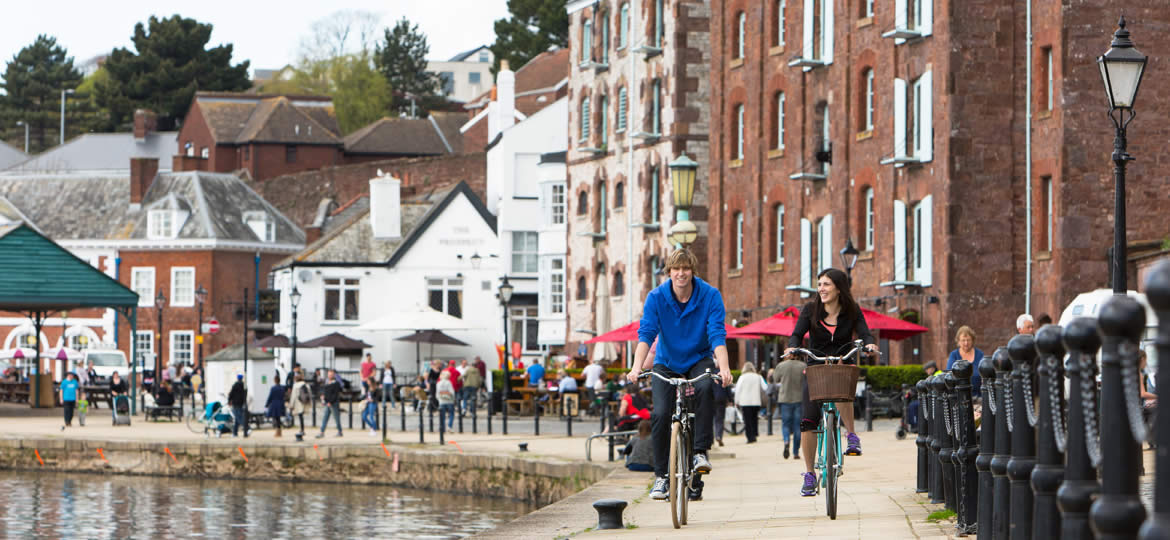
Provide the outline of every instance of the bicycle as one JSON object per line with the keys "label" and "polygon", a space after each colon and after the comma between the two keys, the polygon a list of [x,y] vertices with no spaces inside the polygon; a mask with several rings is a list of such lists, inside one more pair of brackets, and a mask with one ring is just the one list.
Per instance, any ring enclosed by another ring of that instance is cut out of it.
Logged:
{"label": "bicycle", "polygon": [[208,406],[198,408],[192,407],[186,418],[186,424],[190,431],[197,434],[202,434],[208,438],[214,433],[217,437],[221,437],[223,433],[233,425],[235,420],[230,408],[222,405],[223,401],[217,401]]}
{"label": "bicycle", "polygon": [[719,376],[708,371],[692,379],[678,378],[669,378],[649,370],[637,378],[642,379],[652,375],[676,387],[676,400],[672,422],[669,456],[669,480],[668,497],[671,503],[671,517],[673,526],[677,529],[687,523],[687,508],[689,497],[688,491],[699,487],[694,485],[698,475],[691,468],[692,458],[695,414],[691,409],[690,403],[695,393],[694,384],[708,378],[720,381]]}
{"label": "bicycle", "polygon": [[[820,478],[817,484],[817,494],[824,487],[826,498],[826,511],[831,520],[835,520],[837,515],[838,483],[839,477],[844,474],[844,454],[840,446],[841,437],[839,421],[839,412],[834,401],[852,401],[859,369],[855,366],[847,366],[852,368],[852,383],[841,384],[839,395],[831,395],[821,399],[812,399],[821,403],[821,423],[817,430],[817,447],[813,468],[819,470]],[[862,340],[855,340],[854,349],[842,356],[819,356],[807,349],[795,348],[793,350],[810,358],[822,362],[826,365],[832,364],[843,366],[844,362],[862,351],[863,344]],[[806,372],[806,376],[810,381],[817,372],[810,369]],[[812,388],[810,384],[810,398]]]}

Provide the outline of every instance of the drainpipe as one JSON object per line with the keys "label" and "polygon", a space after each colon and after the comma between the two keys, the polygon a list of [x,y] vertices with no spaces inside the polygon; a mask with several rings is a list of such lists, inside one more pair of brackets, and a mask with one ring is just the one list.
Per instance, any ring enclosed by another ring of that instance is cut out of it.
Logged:
{"label": "drainpipe", "polygon": [[1032,106],[1033,50],[1032,17],[1032,1],[1028,0],[1026,10],[1026,96],[1025,137],[1025,164],[1026,248],[1025,313],[1031,313],[1030,303],[1032,291],[1032,270],[1033,260],[1032,237],[1032,133]]}
{"label": "drainpipe", "polygon": [[[117,348],[119,344],[119,323],[117,311],[115,309],[114,318],[114,325],[113,329],[114,333],[114,340],[115,348]],[[115,275],[114,277],[115,281],[119,281],[120,275],[120,265],[121,261],[120,254],[114,258],[115,264]],[[133,344],[133,339],[130,340]],[[133,358],[130,359],[133,363]]]}
{"label": "drainpipe", "polygon": [[[634,207],[632,203],[634,176],[634,133],[632,121],[637,101],[637,94],[633,91],[635,87],[635,65],[634,40],[633,35],[637,27],[636,22],[637,11],[632,0],[629,12],[630,19],[627,40],[627,53],[629,72],[629,81],[627,85],[627,96],[628,106],[626,126],[626,135],[628,148],[627,162],[628,170],[626,182],[627,248],[627,266],[623,275],[627,280],[625,299],[627,306],[627,321],[633,321],[634,305],[633,281],[635,264],[633,258],[633,217]],[[633,356],[633,348],[627,344],[625,353],[627,369],[632,366]]]}
{"label": "drainpipe", "polygon": [[[260,252],[256,251],[254,257],[254,287],[255,295],[253,300],[254,312],[254,319],[258,321],[259,311],[259,302],[260,296],[259,279],[259,268],[261,260]],[[247,343],[245,335],[245,348]]]}

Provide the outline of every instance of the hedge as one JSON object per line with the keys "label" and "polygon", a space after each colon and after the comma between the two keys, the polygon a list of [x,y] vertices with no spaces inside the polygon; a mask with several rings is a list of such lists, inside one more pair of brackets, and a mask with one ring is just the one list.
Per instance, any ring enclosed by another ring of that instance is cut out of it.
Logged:
{"label": "hedge", "polygon": [[870,387],[877,390],[900,390],[903,384],[913,385],[927,376],[920,365],[902,365],[898,366],[868,366],[862,368]]}

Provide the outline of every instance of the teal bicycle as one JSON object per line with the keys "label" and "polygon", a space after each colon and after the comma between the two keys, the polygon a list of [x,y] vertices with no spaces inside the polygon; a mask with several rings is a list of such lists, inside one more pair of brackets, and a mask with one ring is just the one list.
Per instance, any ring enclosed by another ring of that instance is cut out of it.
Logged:
{"label": "teal bicycle", "polygon": [[837,514],[838,486],[839,479],[844,473],[844,454],[841,448],[840,414],[834,402],[853,402],[859,371],[857,366],[843,363],[862,352],[863,341],[856,340],[852,351],[842,356],[819,356],[804,348],[793,348],[796,352],[823,363],[806,367],[806,379],[809,387],[810,401],[821,403],[821,423],[816,431],[817,443],[814,465],[819,474],[818,495],[823,488],[826,498],[826,511],[829,518],[835,521]]}

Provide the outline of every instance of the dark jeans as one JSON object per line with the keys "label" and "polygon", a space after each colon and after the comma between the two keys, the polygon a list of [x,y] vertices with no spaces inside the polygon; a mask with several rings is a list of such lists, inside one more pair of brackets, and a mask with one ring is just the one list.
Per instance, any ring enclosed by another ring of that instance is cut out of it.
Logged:
{"label": "dark jeans", "polygon": [[637,463],[630,463],[626,465],[627,469],[631,471],[642,472],[648,472],[653,471],[653,467],[647,464]]}
{"label": "dark jeans", "polygon": [[373,402],[371,401],[366,404],[361,416],[363,425],[372,429],[378,429],[378,416],[377,402]]}
{"label": "dark jeans", "polygon": [[232,407],[232,413],[234,417],[234,423],[232,431],[233,436],[237,436],[239,428],[242,426],[245,432],[245,437],[248,433],[248,429],[246,415],[246,411],[244,407]]}
{"label": "dark jeans", "polygon": [[63,401],[65,426],[70,426],[73,418],[76,405],[76,401]]}
{"label": "dark jeans", "polygon": [[[674,411],[676,395],[675,387],[652,376],[653,410],[651,414],[655,474],[659,477],[667,477],[669,462],[669,449],[671,433],[671,422]],[[709,378],[695,384],[695,400],[692,450],[697,453],[706,453],[713,443],[713,381]],[[655,364],[652,369],[664,377],[675,378],[684,376],[689,379],[697,377],[709,369],[714,373],[717,372],[714,362],[711,358],[704,358],[699,361],[684,374],[674,372],[660,364]]]}
{"label": "dark jeans", "polygon": [[762,406],[742,406],[745,428],[745,434],[748,442],[756,442],[758,435],[759,412]]}
{"label": "dark jeans", "polygon": [[799,449],[801,438],[801,433],[799,428],[801,405],[798,401],[790,403],[779,403],[779,407],[781,418],[781,425],[782,435],[786,445],[791,438],[795,447]]}
{"label": "dark jeans", "polygon": [[918,423],[918,415],[920,407],[920,400],[916,399],[909,403],[907,407],[906,418],[908,426],[916,432]]}
{"label": "dark jeans", "polygon": [[714,438],[717,440],[721,440],[724,434],[727,402],[725,401],[714,403],[714,411],[712,416],[713,422],[713,428]]}
{"label": "dark jeans", "polygon": [[320,433],[324,434],[331,414],[335,418],[338,434],[342,434],[340,403],[331,403],[326,405],[322,423]]}

